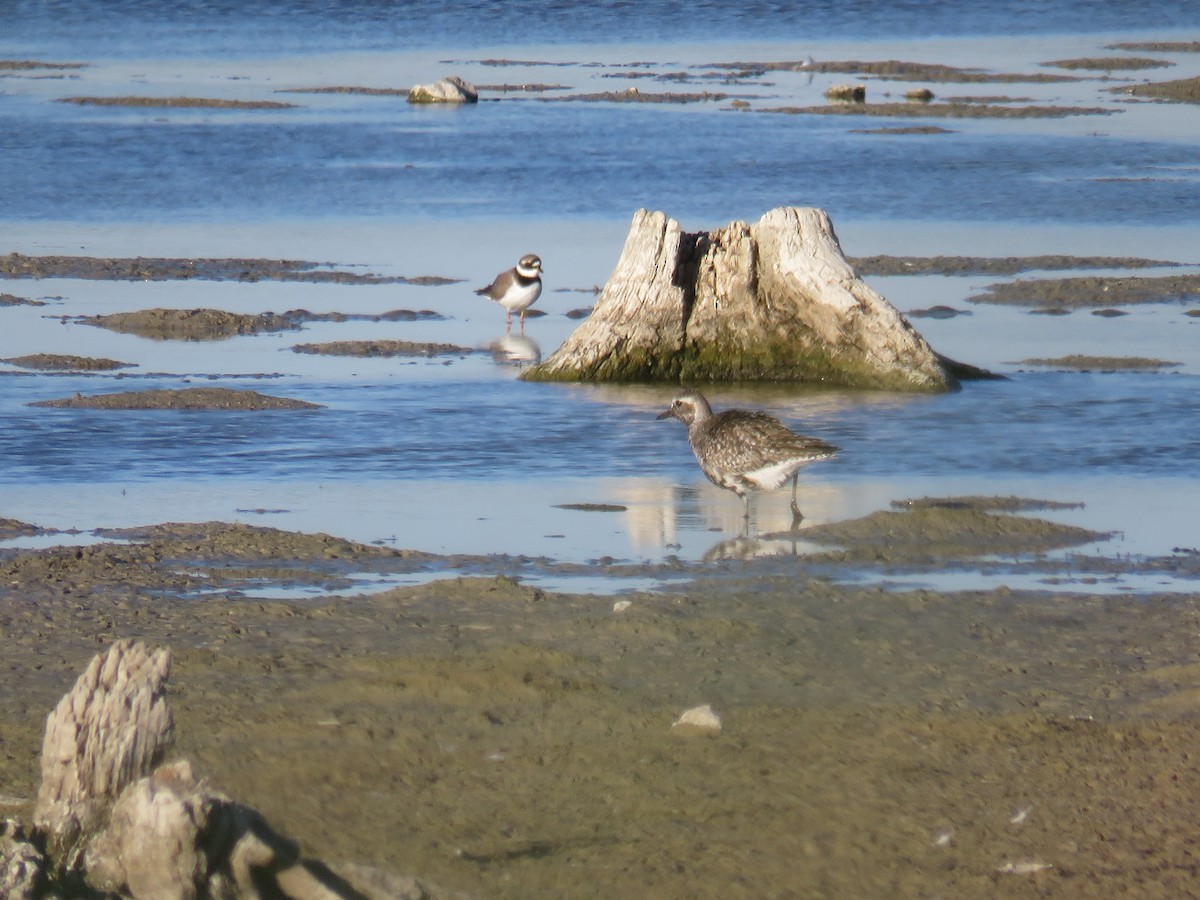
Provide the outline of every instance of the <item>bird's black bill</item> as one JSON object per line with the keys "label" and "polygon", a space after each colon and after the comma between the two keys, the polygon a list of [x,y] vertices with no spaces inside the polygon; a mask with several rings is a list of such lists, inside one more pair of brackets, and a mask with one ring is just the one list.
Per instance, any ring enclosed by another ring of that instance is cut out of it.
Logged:
{"label": "bird's black bill", "polygon": [[661,420],[669,418],[674,417],[674,411],[669,409],[664,411],[656,416],[656,420]]}

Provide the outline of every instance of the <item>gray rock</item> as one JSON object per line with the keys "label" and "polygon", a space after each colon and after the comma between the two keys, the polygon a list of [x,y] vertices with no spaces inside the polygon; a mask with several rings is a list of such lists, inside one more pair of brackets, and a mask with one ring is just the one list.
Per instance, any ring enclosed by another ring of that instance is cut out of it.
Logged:
{"label": "gray rock", "polygon": [[472,84],[457,76],[451,76],[439,80],[429,85],[416,85],[410,90],[407,98],[409,103],[478,103],[478,93]]}

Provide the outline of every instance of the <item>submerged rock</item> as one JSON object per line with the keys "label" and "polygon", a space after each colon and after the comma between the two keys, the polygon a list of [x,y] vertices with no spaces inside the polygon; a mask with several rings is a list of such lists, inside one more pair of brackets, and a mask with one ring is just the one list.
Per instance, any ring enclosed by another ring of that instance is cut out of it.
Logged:
{"label": "submerged rock", "polygon": [[442,103],[478,103],[478,92],[472,84],[457,76],[451,76],[439,80],[429,85],[416,85],[409,92],[407,98],[409,103],[429,104]]}
{"label": "submerged rock", "polygon": [[688,234],[663,212],[636,212],[621,256],[592,313],[550,358],[522,374],[528,380],[700,383],[728,381],[808,382],[861,388],[938,392],[953,388],[956,375],[892,305],[857,276],[843,254],[828,216],[819,209],[786,207],[773,210],[751,225],[738,221],[710,233]]}
{"label": "submerged rock", "polygon": [[832,86],[825,93],[826,98],[835,102],[845,102],[864,103],[866,98],[866,85],[861,84],[845,84]]}

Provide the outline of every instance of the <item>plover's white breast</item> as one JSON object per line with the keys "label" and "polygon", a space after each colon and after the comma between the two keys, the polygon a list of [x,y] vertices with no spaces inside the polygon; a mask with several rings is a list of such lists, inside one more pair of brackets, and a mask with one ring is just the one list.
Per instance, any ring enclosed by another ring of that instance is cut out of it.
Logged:
{"label": "plover's white breast", "polygon": [[519,312],[525,310],[535,302],[540,295],[542,287],[540,280],[523,285],[514,280],[502,296],[497,299],[498,303],[511,312]]}

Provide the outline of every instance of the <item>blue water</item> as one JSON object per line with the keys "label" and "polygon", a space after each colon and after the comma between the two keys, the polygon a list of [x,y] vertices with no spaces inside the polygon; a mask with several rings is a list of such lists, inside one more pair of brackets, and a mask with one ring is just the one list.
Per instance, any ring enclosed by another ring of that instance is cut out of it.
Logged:
{"label": "blue water", "polygon": [[947,36],[1020,36],[1063,33],[1128,31],[1167,34],[1192,28],[1200,21],[1200,4],[1069,0],[975,4],[886,0],[826,0],[802,2],[682,2],[675,0],[576,2],[378,2],[180,2],[30,2],[0,3],[6,44],[20,45],[30,53],[76,58],[321,52],[353,50],[383,51],[420,48],[471,48],[506,45],[530,48],[563,43],[671,43],[794,40],[797,44],[832,39],[862,41]]}
{"label": "blue water", "polygon": [[[460,479],[486,481],[504,473],[530,473],[542,480],[575,476],[583,465],[603,476],[636,477],[652,473],[684,480],[695,474],[693,460],[681,449],[682,429],[653,417],[669,401],[669,387],[654,392],[628,388],[624,403],[596,402],[588,389],[536,384],[515,386],[506,380],[433,382],[416,379],[405,384],[255,385],[256,390],[325,404],[323,411],[255,414],[44,410],[9,403],[0,440],[5,480],[42,482],[126,482],[131,480],[221,477],[288,480],[308,477],[316,470],[326,479],[436,480],[450,473]],[[831,480],[888,476],[901,465],[908,476],[1004,476],[1104,471],[1116,476],[1170,477],[1189,470],[1200,457],[1200,426],[1193,378],[1142,374],[1126,377],[1054,373],[1024,377],[1020,383],[988,382],[950,396],[905,398],[832,392],[806,418],[806,430],[841,446],[843,454],[812,473]],[[98,390],[94,382],[59,379],[38,394],[58,396]],[[123,388],[179,387],[178,379],[149,379]],[[622,399],[619,387],[607,399]]]}
{"label": "blue water", "polygon": [[[624,218],[640,206],[704,220],[752,219],[776,205],[819,206],[835,217],[1091,222],[1117,220],[1131,224],[1191,223],[1200,195],[1197,177],[1155,178],[1151,168],[1195,166],[1194,144],[1105,138],[1081,139],[1032,134],[981,139],[971,131],[936,137],[849,135],[844,121],[771,114],[697,113],[693,110],[555,103],[527,99],[454,111],[422,109],[387,100],[388,117],[366,122],[317,121],[270,123],[275,113],[235,114],[233,121],[212,122],[213,113],[155,112],[140,116],[72,107],[30,129],[28,117],[0,116],[4,146],[0,174],[6,193],[6,218],[43,219],[48,212],[77,221],[210,221],[233,218],[544,216]],[[597,141],[598,134],[620,135],[620,140]]]}
{"label": "blue water", "polygon": [[[1200,54],[1166,54],[1173,68],[1141,73],[1081,73],[1081,82],[933,86],[938,96],[993,94],[1110,113],[1043,120],[901,120],[785,115],[765,109],[822,104],[824,89],[854,76],[772,73],[729,86],[711,80],[710,62],[898,58],[1037,74],[1051,58],[1112,55],[1114,40],[1200,40],[1200,5],[1156,3],[293,3],[0,3],[0,58],[87,63],[83,69],[0,71],[0,251],[101,255],[286,256],[387,273],[449,275],[465,284],[435,289],[196,284],[184,286],[0,280],[0,292],[49,299],[49,307],[0,307],[0,359],[38,351],[112,356],[141,366],[130,377],[0,376],[0,513],[63,529],[243,515],[246,508],[289,509],[268,522],[429,549],[549,553],[561,557],[699,555],[739,521],[737,500],[703,483],[677,424],[654,421],[671,390],[525,384],[483,356],[442,362],[332,361],[284,353],[293,337],[243,337],[213,345],[162,345],[57,321],[61,317],[166,305],[380,312],[402,306],[440,310],[444,323],[313,326],[296,341],[398,337],[487,347],[503,324],[468,291],[532,248],[546,259],[548,288],[528,329],[548,354],[573,328],[563,314],[591,298],[553,292],[604,283],[634,209],[663,209],[692,229],[715,227],[787,204],[827,209],[852,255],[1059,253],[1160,256],[1200,266],[1193,231],[1200,200],[1200,114],[1195,107],[1129,103],[1111,87],[1200,74]],[[844,448],[839,458],[812,468],[804,506],[814,522],[864,514],[914,492],[1030,493],[1089,504],[1089,527],[1127,530],[1135,550],[1165,553],[1175,542],[1200,544],[1193,475],[1200,448],[1198,321],[1161,304],[1107,324],[1081,313],[1060,321],[985,308],[949,323],[919,322],[937,349],[1010,375],[942,397],[713,388],[716,403],[762,406]],[[75,412],[27,407],[27,402],[84,392],[203,384],[253,388],[321,403],[317,412],[256,414]],[[483,92],[483,103],[459,110],[411,107],[400,97],[282,92],[292,88],[351,85],[401,89],[457,71],[477,83],[564,84],[554,92]],[[1021,358],[1079,353],[1168,357],[1183,364],[1171,375],[1025,372]],[[137,109],[59,103],[74,95],[192,96],[293,102],[289,110]],[[555,102],[555,95],[636,88],[642,92],[720,90],[752,104],[745,113],[726,100],[684,105]],[[962,307],[989,279],[929,278],[887,281],[902,310],[943,302]],[[585,500],[628,506],[625,518],[560,512],[557,505]],[[862,129],[927,123],[948,129],[937,135],[861,134]],[[688,83],[628,78],[631,63],[649,74],[691,73]],[[866,80],[872,97],[901,94],[912,84]],[[760,524],[784,514],[787,498],[769,497]],[[484,65],[496,57],[526,61],[517,67]]]}

